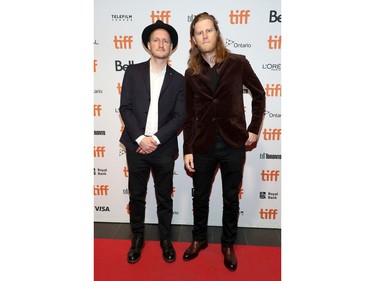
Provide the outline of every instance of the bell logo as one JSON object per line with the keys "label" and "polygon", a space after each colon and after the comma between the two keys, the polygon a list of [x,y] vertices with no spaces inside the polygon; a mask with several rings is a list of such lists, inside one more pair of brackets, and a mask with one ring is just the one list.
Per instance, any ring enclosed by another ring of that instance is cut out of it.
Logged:
{"label": "bell logo", "polygon": [[169,18],[171,17],[170,12],[169,10],[156,11],[152,10],[150,15],[152,23],[154,23],[158,20],[160,20],[165,23],[168,24],[169,22]]}
{"label": "bell logo", "polygon": [[268,129],[265,128],[263,131],[263,139],[266,141],[271,141],[269,140],[276,141],[274,140],[279,141],[281,136],[281,130],[280,128]]}
{"label": "bell logo", "polygon": [[107,196],[108,194],[108,189],[109,191],[108,185],[97,185],[95,186],[94,184],[94,196]]}
{"label": "bell logo", "polygon": [[104,157],[105,150],[105,146],[94,146],[94,157]]}
{"label": "bell logo", "polygon": [[248,20],[250,16],[250,10],[236,10],[235,13],[231,9],[229,16],[230,20],[230,24],[248,24]]}
{"label": "bell logo", "polygon": [[119,35],[121,36],[114,36],[114,40],[113,41],[116,49],[130,49],[132,48],[133,36],[125,36]]}
{"label": "bell logo", "polygon": [[275,220],[276,218],[277,213],[278,215],[278,210],[276,209],[271,209],[267,210],[269,209],[262,210],[264,209],[260,209],[259,215],[260,213],[260,218],[262,219],[271,220],[269,219]]}
{"label": "bell logo", "polygon": [[268,48],[271,49],[281,49],[281,40],[282,36],[274,35],[272,38],[272,35],[270,35],[268,41]]}
{"label": "bell logo", "polygon": [[277,22],[281,23],[281,15],[282,14],[278,15],[276,10],[270,10],[269,21],[271,23]]}
{"label": "bell logo", "polygon": [[126,71],[127,67],[130,65],[134,64],[134,60],[129,60],[127,65],[126,63],[122,65],[122,62],[119,60],[115,60],[115,71]]}
{"label": "bell logo", "polygon": [[94,117],[96,116],[100,117],[98,116],[101,116],[101,111],[102,109],[100,104],[94,104]]}
{"label": "bell logo", "polygon": [[261,177],[262,181],[278,181],[278,179],[280,175],[280,171],[278,170],[270,170],[272,171],[266,170],[268,171],[262,170]]}
{"label": "bell logo", "polygon": [[281,84],[267,84],[265,88],[266,96],[269,97],[275,97],[280,96],[280,98],[282,94],[281,91]]}

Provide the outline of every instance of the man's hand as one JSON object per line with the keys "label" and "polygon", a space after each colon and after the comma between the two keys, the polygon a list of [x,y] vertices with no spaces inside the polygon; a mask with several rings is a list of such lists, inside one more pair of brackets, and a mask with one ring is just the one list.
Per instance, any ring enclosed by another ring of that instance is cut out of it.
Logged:
{"label": "man's hand", "polygon": [[248,132],[248,138],[245,144],[247,146],[251,146],[256,144],[254,143],[256,143],[258,139],[258,135],[250,132]]}
{"label": "man's hand", "polygon": [[194,154],[187,154],[185,155],[184,156],[184,161],[186,169],[190,172],[195,172],[194,166],[193,155]]}
{"label": "man's hand", "polygon": [[153,152],[157,149],[157,142],[150,136],[145,136],[140,143],[139,147],[137,148],[136,152],[142,154],[149,154]]}

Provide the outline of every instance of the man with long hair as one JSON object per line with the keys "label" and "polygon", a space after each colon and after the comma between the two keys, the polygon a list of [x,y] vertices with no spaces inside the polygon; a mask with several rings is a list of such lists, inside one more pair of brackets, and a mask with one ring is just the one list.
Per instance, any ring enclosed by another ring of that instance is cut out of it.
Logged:
{"label": "man with long hair", "polygon": [[[239,200],[238,191],[241,185],[245,158],[246,146],[255,147],[263,118],[265,106],[265,92],[262,85],[245,56],[231,53],[225,46],[219,30],[218,23],[214,16],[205,12],[197,15],[191,23],[190,30],[191,48],[189,52],[188,68],[185,72],[186,119],[184,125],[184,163],[187,170],[192,173],[194,190],[193,205],[194,226],[192,233],[193,241],[184,253],[183,259],[187,261],[197,257],[201,249],[205,249],[208,245],[207,236],[207,229],[209,209],[209,199],[216,169],[219,165],[221,171],[223,202],[221,250],[224,257],[224,265],[233,272],[237,267],[237,259],[233,247],[237,233],[239,210]],[[252,115],[250,125],[246,126],[243,97],[243,86],[250,90],[252,97]]]}

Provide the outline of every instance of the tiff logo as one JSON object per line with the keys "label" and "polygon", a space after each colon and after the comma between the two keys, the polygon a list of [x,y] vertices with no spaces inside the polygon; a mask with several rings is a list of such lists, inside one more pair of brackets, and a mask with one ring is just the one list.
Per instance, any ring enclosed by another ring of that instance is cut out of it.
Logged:
{"label": "tiff logo", "polygon": [[104,157],[105,151],[105,146],[94,146],[94,157]]}
{"label": "tiff logo", "polygon": [[97,70],[97,59],[94,59],[94,72],[98,71]]}
{"label": "tiff logo", "polygon": [[125,208],[125,212],[129,215],[130,215],[130,209],[129,204],[126,204]]}
{"label": "tiff logo", "polygon": [[171,197],[173,198],[176,191],[176,188],[174,187],[172,187]]}
{"label": "tiff logo", "polygon": [[196,16],[192,14],[187,16],[187,20],[188,22],[192,22],[195,17]]}
{"label": "tiff logo", "polygon": [[94,116],[101,116],[101,111],[102,109],[100,104],[94,104]]}
{"label": "tiff logo", "polygon": [[114,36],[114,40],[113,41],[115,44],[115,48],[118,49],[130,49],[132,48],[133,36],[125,36],[119,35],[121,36]]}
{"label": "tiff logo", "polygon": [[119,95],[121,95],[121,90],[122,88],[121,83],[117,83],[117,90]]}
{"label": "tiff logo", "polygon": [[281,84],[267,84],[265,88],[266,96],[270,97],[279,96],[281,97],[282,94],[281,89]]}
{"label": "tiff logo", "polygon": [[125,177],[129,177],[128,170],[128,169],[125,165],[123,171]]}
{"label": "tiff logo", "polygon": [[272,171],[266,170],[268,171],[262,170],[261,177],[263,182],[264,181],[278,181],[280,175],[280,171],[278,170],[270,170]]}
{"label": "tiff logo", "polygon": [[276,209],[268,209],[270,210],[266,209],[264,211],[262,207],[259,212],[261,220],[262,219],[266,219],[268,220],[272,219],[275,220],[276,218],[277,213],[278,215],[278,210]]}
{"label": "tiff logo", "polygon": [[274,140],[279,141],[281,136],[281,130],[280,128],[268,129],[265,128],[263,131],[264,140],[267,141],[271,140],[274,141]]}
{"label": "tiff logo", "polygon": [[243,194],[244,190],[241,186],[241,188],[240,188],[238,193],[239,199],[242,199]]}
{"label": "tiff logo", "polygon": [[229,16],[230,20],[230,24],[248,24],[248,20],[250,16],[250,10],[236,10],[235,13],[231,9]]}
{"label": "tiff logo", "polygon": [[108,189],[109,191],[108,185],[97,185],[95,186],[94,184],[94,196],[107,196],[108,194]]}
{"label": "tiff logo", "polygon": [[167,24],[169,23],[169,18],[171,17],[170,12],[169,10],[156,11],[156,13],[153,9],[151,12],[150,18],[151,16],[152,23],[154,23],[158,20],[160,20]]}
{"label": "tiff logo", "polygon": [[281,49],[281,40],[282,36],[274,35],[272,39],[272,35],[270,35],[268,41],[268,48],[271,49]]}

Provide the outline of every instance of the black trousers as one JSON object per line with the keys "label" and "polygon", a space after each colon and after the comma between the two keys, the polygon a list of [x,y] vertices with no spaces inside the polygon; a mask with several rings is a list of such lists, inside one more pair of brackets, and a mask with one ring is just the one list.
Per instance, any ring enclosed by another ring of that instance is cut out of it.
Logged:
{"label": "black trousers", "polygon": [[157,208],[157,213],[159,229],[160,240],[169,240],[173,210],[173,202],[172,198],[173,184],[173,173],[175,160],[173,156],[158,154],[143,155],[132,151],[127,151],[127,160],[129,173],[129,177],[128,181],[129,185],[129,198],[130,220],[131,227],[133,234],[143,233],[145,226],[144,226],[146,202],[147,186],[151,171],[154,179],[154,183]]}
{"label": "black trousers", "polygon": [[222,183],[223,208],[222,219],[222,229],[221,244],[226,247],[233,246],[237,234],[239,211],[239,197],[238,192],[242,182],[243,174],[243,168],[245,157],[245,146],[238,148],[230,148],[219,138],[214,146],[208,153],[194,153],[194,161],[195,171],[193,174],[193,189],[194,187],[193,204],[194,225],[192,233],[193,235],[193,240],[201,242],[207,239],[207,229],[209,210],[209,202],[212,186],[214,179],[215,173],[219,165],[221,173]]}

